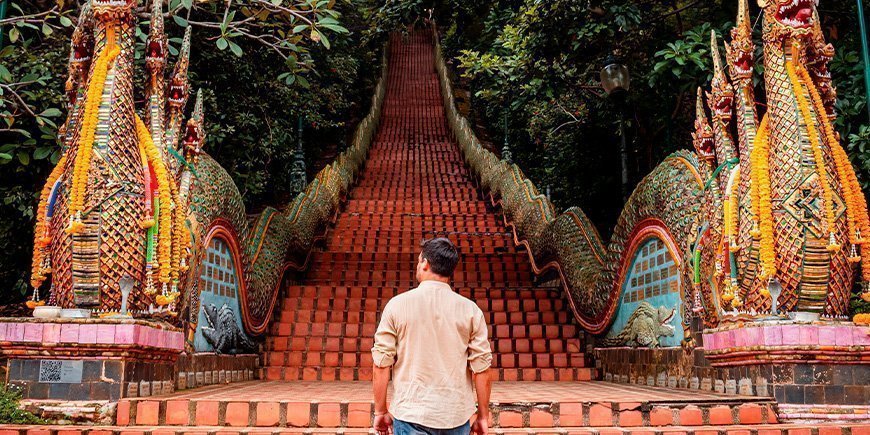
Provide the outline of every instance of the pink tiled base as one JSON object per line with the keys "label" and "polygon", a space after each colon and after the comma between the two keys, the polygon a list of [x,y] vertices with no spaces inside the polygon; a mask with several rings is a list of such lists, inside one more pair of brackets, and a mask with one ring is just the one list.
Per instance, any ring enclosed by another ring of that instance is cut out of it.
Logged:
{"label": "pink tiled base", "polygon": [[[797,322],[773,321],[724,326],[719,328],[705,330],[703,334],[704,351],[711,360],[729,360],[731,365],[736,363],[735,354],[745,355],[747,360],[757,363],[759,359],[769,359],[758,356],[765,354],[769,355],[780,354],[790,349],[794,351],[793,357],[811,361],[816,355],[837,356],[842,357],[844,362],[870,362],[870,328],[849,322]],[[836,363],[836,359],[825,358],[830,363]]]}
{"label": "pink tiled base", "polygon": [[31,319],[0,319],[0,343],[25,345],[29,343],[45,345],[78,345],[138,347],[167,351],[181,352],[184,348],[184,334],[179,330],[161,325],[152,325],[139,321],[124,321],[63,319],[42,321]]}

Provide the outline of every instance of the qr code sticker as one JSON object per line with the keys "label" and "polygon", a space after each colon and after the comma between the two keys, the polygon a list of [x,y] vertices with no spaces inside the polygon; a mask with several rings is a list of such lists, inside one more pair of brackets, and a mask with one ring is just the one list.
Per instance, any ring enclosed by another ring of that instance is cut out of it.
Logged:
{"label": "qr code sticker", "polygon": [[62,366],[63,360],[41,360],[40,363],[39,378],[39,382],[47,383],[56,382],[54,383],[61,382]]}

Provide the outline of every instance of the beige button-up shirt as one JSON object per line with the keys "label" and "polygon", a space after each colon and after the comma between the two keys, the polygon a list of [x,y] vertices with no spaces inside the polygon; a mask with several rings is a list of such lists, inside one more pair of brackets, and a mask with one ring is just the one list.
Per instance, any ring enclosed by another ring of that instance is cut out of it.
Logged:
{"label": "beige button-up shirt", "polygon": [[464,425],[476,410],[471,372],[478,373],[490,368],[492,358],[485,318],[481,309],[472,301],[454,292],[448,283],[427,280],[420,283],[418,287],[391,299],[384,308],[372,351],[374,364],[383,368],[392,366],[393,396],[389,412],[397,419],[433,428],[449,429]]}

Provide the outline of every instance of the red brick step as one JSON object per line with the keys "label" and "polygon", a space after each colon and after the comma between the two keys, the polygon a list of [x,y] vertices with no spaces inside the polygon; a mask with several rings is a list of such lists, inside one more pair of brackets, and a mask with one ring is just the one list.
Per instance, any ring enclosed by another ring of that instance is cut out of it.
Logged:
{"label": "red brick step", "polygon": [[[581,427],[492,429],[490,433],[497,435],[501,434],[546,435],[558,434],[573,435],[649,435],[653,434],[670,435],[802,435],[870,435],[870,424],[855,423],[851,424],[840,424],[830,423],[805,425],[789,424],[737,425],[723,427],[714,425],[696,426],[670,426],[658,427],[653,431],[648,428]],[[301,428],[252,426],[242,427],[212,426],[140,426],[136,427],[116,426],[42,426],[0,425],[0,435],[244,435],[277,435],[330,434],[353,435],[374,434],[373,430],[361,428],[299,427]]]}

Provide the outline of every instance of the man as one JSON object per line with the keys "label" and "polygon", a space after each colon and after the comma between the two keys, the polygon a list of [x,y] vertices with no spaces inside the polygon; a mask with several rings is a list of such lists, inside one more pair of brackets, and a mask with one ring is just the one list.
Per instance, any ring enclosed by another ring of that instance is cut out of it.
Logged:
{"label": "man", "polygon": [[[381,435],[392,432],[396,435],[420,434],[467,435],[471,431],[483,435],[488,432],[490,384],[488,372],[492,358],[484,314],[474,302],[454,292],[449,283],[459,259],[456,247],[445,237],[423,242],[416,269],[418,287],[395,297],[385,306],[372,349],[374,365],[373,383],[375,402],[374,428]],[[388,411],[386,396],[391,370],[393,377],[393,400]],[[476,388],[477,417],[472,425],[469,420],[475,411],[475,395],[472,385]]]}

